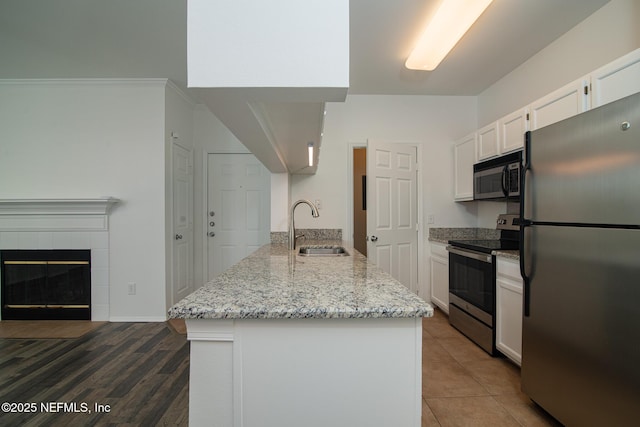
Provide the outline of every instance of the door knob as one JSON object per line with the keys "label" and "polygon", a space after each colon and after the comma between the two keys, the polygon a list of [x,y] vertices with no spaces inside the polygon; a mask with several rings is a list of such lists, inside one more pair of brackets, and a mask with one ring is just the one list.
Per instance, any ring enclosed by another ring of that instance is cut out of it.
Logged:
{"label": "door knob", "polygon": [[178,234],[176,234],[175,237],[176,240],[180,240],[184,237],[182,235]]}
{"label": "door knob", "polygon": [[378,239],[378,237],[376,236],[371,236],[370,239],[372,242],[376,242]]}
{"label": "door knob", "polygon": [[210,232],[208,233],[209,237],[214,237],[215,235],[215,233],[214,232]]}
{"label": "door knob", "polygon": [[214,215],[215,217],[215,212],[214,211],[210,211],[209,214],[209,216],[213,217]]}

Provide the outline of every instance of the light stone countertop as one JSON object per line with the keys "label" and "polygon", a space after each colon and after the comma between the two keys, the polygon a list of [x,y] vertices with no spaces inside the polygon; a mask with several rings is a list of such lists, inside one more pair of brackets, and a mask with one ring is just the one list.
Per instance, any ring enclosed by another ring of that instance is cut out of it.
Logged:
{"label": "light stone countertop", "polygon": [[[448,244],[449,240],[465,240],[498,238],[499,232],[493,229],[473,228],[431,228],[429,234],[428,241],[444,244]],[[498,251],[493,251],[492,254],[497,256],[515,260],[519,260],[519,250],[500,250]]]}
{"label": "light stone countertop", "polygon": [[494,251],[496,256],[510,259],[515,260],[519,260],[520,258],[520,254],[519,250],[500,250],[498,251]]}
{"label": "light stone countertop", "polygon": [[[337,242],[349,252],[350,256],[338,257],[304,257],[288,250],[285,244],[267,244],[176,304],[169,309],[169,318],[235,319],[322,318],[391,318],[432,317],[433,308],[389,275],[367,261],[365,257],[354,249]],[[309,242],[305,244],[336,244],[336,242]]]}
{"label": "light stone countertop", "polygon": [[440,243],[448,243],[449,240],[462,240],[485,239],[495,239],[499,238],[500,234],[498,230],[485,228],[443,228],[440,227],[436,228],[430,228],[428,240]]}

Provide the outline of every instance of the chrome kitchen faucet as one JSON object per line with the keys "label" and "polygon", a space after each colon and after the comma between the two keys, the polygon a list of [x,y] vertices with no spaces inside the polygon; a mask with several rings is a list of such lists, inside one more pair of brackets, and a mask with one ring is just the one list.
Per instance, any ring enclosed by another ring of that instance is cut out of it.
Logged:
{"label": "chrome kitchen faucet", "polygon": [[310,201],[305,199],[301,199],[292,204],[290,211],[289,222],[289,231],[288,242],[289,250],[295,250],[296,243],[296,239],[305,235],[300,235],[296,236],[294,220],[294,215],[295,209],[300,203],[305,203],[311,207],[311,212],[313,217],[315,218],[319,217],[318,208]]}

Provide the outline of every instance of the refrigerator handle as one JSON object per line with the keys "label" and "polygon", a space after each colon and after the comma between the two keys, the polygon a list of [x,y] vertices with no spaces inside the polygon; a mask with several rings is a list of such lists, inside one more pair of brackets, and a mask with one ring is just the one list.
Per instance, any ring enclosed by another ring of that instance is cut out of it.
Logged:
{"label": "refrigerator handle", "polygon": [[529,317],[530,295],[530,280],[528,274],[528,269],[526,263],[526,259],[529,252],[527,243],[525,238],[526,234],[525,232],[526,228],[532,225],[532,221],[525,219],[526,181],[526,176],[530,169],[530,153],[531,131],[525,132],[524,151],[524,162],[520,179],[520,192],[521,198],[520,207],[520,227],[519,232],[520,236],[520,254],[519,261],[521,275],[523,279],[523,313],[525,317]]}
{"label": "refrigerator handle", "polygon": [[526,255],[528,252],[526,249],[527,245],[525,241],[525,228],[531,226],[530,221],[524,221],[526,222],[521,221],[520,228],[520,243],[519,241],[520,249],[520,256],[519,258],[520,270],[523,281],[523,313],[525,317],[529,317],[530,295],[530,279],[527,272],[528,271],[526,263]]}

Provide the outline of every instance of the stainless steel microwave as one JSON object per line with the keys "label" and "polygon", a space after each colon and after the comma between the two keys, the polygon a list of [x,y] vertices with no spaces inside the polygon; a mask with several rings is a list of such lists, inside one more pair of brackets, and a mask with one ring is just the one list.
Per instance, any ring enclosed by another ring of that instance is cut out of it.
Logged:
{"label": "stainless steel microwave", "polygon": [[474,165],[474,200],[504,200],[508,199],[515,200],[519,199],[520,195],[520,176],[522,169],[522,151],[518,151],[503,156],[478,163]]}

